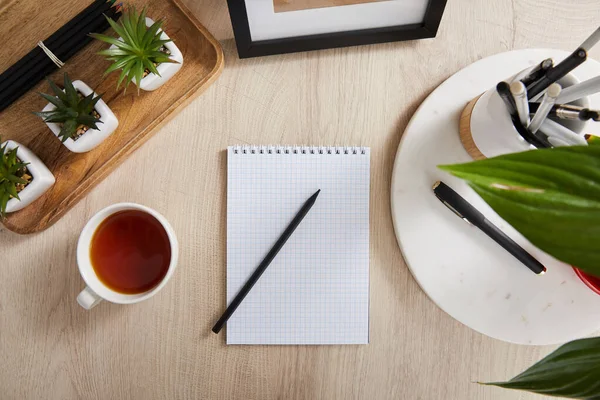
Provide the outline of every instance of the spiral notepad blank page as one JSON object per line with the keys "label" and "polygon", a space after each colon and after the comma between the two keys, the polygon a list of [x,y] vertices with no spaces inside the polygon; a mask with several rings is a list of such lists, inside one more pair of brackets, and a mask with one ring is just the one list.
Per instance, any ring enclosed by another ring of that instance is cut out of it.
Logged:
{"label": "spiral notepad blank page", "polygon": [[367,344],[369,337],[369,211],[370,153],[368,148],[292,147],[229,147],[228,152],[227,242],[227,299],[229,304],[275,243],[309,197],[319,189],[320,193],[313,207],[227,323],[227,344]]}

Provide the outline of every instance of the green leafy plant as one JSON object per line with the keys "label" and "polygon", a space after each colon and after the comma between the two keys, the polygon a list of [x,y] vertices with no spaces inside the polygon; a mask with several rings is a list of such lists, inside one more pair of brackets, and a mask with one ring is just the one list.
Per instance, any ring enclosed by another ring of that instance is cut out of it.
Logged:
{"label": "green leafy plant", "polygon": [[564,345],[522,373],[507,382],[483,383],[487,385],[493,385],[510,389],[524,390],[546,395],[559,396],[577,399],[600,399],[600,338],[590,338],[573,341]]}
{"label": "green leafy plant", "polygon": [[98,129],[97,124],[102,122],[99,115],[94,110],[96,103],[100,100],[101,96],[94,96],[94,92],[87,96],[80,95],[78,91],[74,87],[72,82],[67,73],[64,73],[64,92],[48,78],[48,82],[55,95],[39,93],[42,97],[57,107],[53,110],[33,113],[43,118],[44,122],[57,123],[62,125],[58,136],[63,142],[70,138],[76,138],[76,135],[84,133],[88,129]]}
{"label": "green leafy plant", "polygon": [[119,23],[107,17],[108,21],[113,29],[122,38],[118,39],[103,34],[91,33],[92,37],[115,46],[116,47],[103,50],[98,53],[113,62],[105,72],[105,75],[117,70],[121,70],[117,85],[118,88],[124,80],[126,89],[133,80],[139,84],[145,75],[150,72],[160,76],[156,66],[161,63],[173,63],[178,62],[169,58],[169,54],[164,46],[170,39],[161,39],[161,28],[163,20],[156,21],[151,27],[146,27],[146,7],[140,13],[136,13],[135,7],[125,12]]}
{"label": "green leafy plant", "polygon": [[[466,181],[500,216],[513,226],[535,245],[562,261],[572,264],[592,275],[600,276],[600,248],[596,245],[600,239],[600,147],[597,140],[588,140],[589,146],[564,147],[511,154],[465,164],[447,165],[439,167]],[[600,338],[590,338],[567,343],[551,354],[516,377],[506,382],[484,383],[505,388],[525,390],[546,395],[583,399],[600,399]]]}
{"label": "green leafy plant", "polygon": [[18,147],[7,151],[7,142],[0,148],[0,217],[5,217],[7,204],[12,198],[19,199],[18,192],[31,181],[31,176],[27,175],[27,171],[26,167],[28,164],[21,161],[17,158]]}

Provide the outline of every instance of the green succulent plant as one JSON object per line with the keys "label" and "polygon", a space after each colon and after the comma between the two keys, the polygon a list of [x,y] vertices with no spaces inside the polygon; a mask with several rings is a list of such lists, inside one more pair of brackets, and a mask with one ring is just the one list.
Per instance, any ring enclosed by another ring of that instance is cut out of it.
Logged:
{"label": "green succulent plant", "polygon": [[74,137],[77,132],[82,126],[93,129],[98,129],[97,124],[102,122],[99,117],[95,116],[93,112],[96,104],[100,100],[101,96],[94,96],[94,92],[87,96],[80,96],[79,92],[74,87],[72,82],[67,73],[64,73],[64,91],[59,88],[55,83],[48,79],[48,82],[55,95],[39,93],[42,97],[54,105],[56,108],[50,111],[34,112],[34,114],[39,116],[46,122],[62,124],[60,132],[58,136],[64,142],[68,139]]}
{"label": "green succulent plant", "polygon": [[7,151],[7,142],[0,148],[0,217],[4,217],[6,212],[7,203],[13,198],[19,199],[18,192],[19,192],[18,187],[28,184],[31,180],[27,180],[26,167],[28,164],[21,161],[17,158],[17,148]]}
{"label": "green succulent plant", "polygon": [[171,59],[168,53],[160,50],[170,39],[161,39],[163,20],[157,20],[151,27],[146,27],[146,7],[138,14],[134,7],[124,12],[123,16],[118,23],[110,18],[106,17],[111,26],[120,37],[120,39],[97,33],[89,34],[96,39],[113,45],[116,47],[103,50],[98,53],[113,62],[105,72],[105,75],[120,69],[121,73],[118,79],[117,89],[124,80],[126,89],[134,79],[139,84],[147,71],[160,76],[156,66],[161,63],[176,63],[177,61]]}

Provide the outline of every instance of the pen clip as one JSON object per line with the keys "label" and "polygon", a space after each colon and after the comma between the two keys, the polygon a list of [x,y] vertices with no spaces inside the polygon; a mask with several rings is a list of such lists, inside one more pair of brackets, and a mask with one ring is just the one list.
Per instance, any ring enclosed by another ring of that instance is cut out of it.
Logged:
{"label": "pen clip", "polygon": [[472,223],[457,210],[453,207],[447,202],[436,194],[436,196],[445,206],[470,225],[474,225]]}

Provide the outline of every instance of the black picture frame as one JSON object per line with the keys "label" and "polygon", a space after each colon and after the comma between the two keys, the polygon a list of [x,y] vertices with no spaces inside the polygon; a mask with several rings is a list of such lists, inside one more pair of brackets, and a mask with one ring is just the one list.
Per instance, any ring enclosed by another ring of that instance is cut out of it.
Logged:
{"label": "black picture frame", "polygon": [[227,0],[232,25],[239,57],[246,58],[305,51],[380,43],[431,38],[435,37],[444,11],[447,0],[429,0],[423,23],[361,30],[301,36],[271,40],[252,41],[246,8],[244,0]]}

